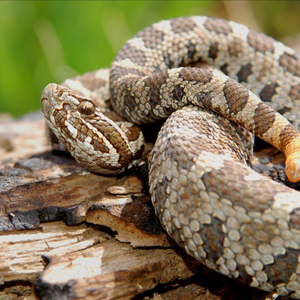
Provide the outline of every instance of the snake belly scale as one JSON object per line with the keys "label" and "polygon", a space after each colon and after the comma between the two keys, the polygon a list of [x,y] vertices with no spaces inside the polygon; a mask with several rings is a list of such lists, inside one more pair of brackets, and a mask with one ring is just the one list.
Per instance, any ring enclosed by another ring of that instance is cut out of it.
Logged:
{"label": "snake belly scale", "polygon": [[[149,159],[149,179],[151,199],[163,226],[176,242],[190,254],[211,268],[230,277],[237,278],[254,287],[300,299],[300,193],[270,180],[256,173],[250,168],[253,134],[269,142],[286,155],[286,174],[291,181],[298,182],[300,175],[300,139],[298,130],[300,123],[300,60],[294,51],[273,39],[239,24],[226,20],[195,16],[167,20],[156,23],[138,33],[121,48],[110,68],[110,99],[113,109],[129,122],[143,124],[167,119],[160,132]],[[84,91],[80,95],[60,85],[50,84],[44,90],[41,101],[43,110],[49,126],[79,163],[90,170],[100,173],[119,173],[132,166],[141,154],[142,137],[136,128],[133,134],[124,133],[121,127],[102,115],[94,100],[87,97]],[[92,78],[88,85],[92,86]]]}

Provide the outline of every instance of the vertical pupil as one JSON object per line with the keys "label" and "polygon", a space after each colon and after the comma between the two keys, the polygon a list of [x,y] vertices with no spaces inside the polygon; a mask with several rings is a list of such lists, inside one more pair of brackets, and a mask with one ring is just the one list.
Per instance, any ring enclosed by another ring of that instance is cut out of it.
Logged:
{"label": "vertical pupil", "polygon": [[88,105],[84,105],[86,106],[83,106],[83,111],[86,115],[89,111],[89,109]]}

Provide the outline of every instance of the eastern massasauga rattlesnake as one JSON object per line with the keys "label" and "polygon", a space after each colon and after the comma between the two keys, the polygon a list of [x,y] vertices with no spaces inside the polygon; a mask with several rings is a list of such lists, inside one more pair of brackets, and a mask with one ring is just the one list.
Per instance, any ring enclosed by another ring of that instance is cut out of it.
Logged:
{"label": "eastern massasauga rattlesnake", "polygon": [[[168,118],[160,132],[149,160],[149,178],[151,198],[157,214],[167,231],[189,254],[220,273],[243,280],[251,286],[300,299],[300,193],[260,175],[247,166],[251,159],[252,133],[272,144],[286,155],[286,173],[290,181],[297,182],[300,177],[300,137],[297,130],[300,124],[300,60],[293,50],[265,35],[233,22],[206,17],[183,17],[159,22],[141,31],[126,43],[115,58],[110,69],[110,84],[111,104],[114,110],[124,118],[136,124],[145,124]],[[105,117],[95,105],[95,101],[87,97],[101,76],[101,71],[88,74],[75,89],[81,96],[60,85],[48,84],[41,97],[42,108],[50,128],[81,165],[95,172],[105,174],[119,173],[132,166],[141,154],[142,137],[137,130],[126,134],[112,121]],[[203,63],[203,68],[195,67],[198,62]],[[285,118],[293,122],[294,128]],[[132,127],[128,123],[122,127]]]}

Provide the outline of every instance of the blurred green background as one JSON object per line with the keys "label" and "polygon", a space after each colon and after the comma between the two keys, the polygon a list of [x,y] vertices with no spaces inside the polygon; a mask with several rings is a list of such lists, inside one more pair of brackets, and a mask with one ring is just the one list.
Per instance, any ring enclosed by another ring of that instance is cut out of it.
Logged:
{"label": "blurred green background", "polygon": [[90,1],[8,1],[0,3],[0,113],[6,112],[17,116],[40,108],[39,98],[44,87],[51,82],[60,82],[69,77],[99,68],[108,67],[119,48],[135,33],[147,26],[162,19],[187,15],[205,15],[235,20],[262,31],[279,39],[297,34],[300,27],[300,1],[294,1]]}

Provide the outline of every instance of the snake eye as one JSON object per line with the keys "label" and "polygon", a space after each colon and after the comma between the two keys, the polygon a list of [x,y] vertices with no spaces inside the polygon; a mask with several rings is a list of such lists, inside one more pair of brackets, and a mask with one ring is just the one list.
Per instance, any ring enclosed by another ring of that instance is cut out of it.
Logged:
{"label": "snake eye", "polygon": [[94,113],[95,111],[95,107],[91,102],[87,101],[84,101],[80,103],[78,107],[78,111],[83,115],[90,115]]}

